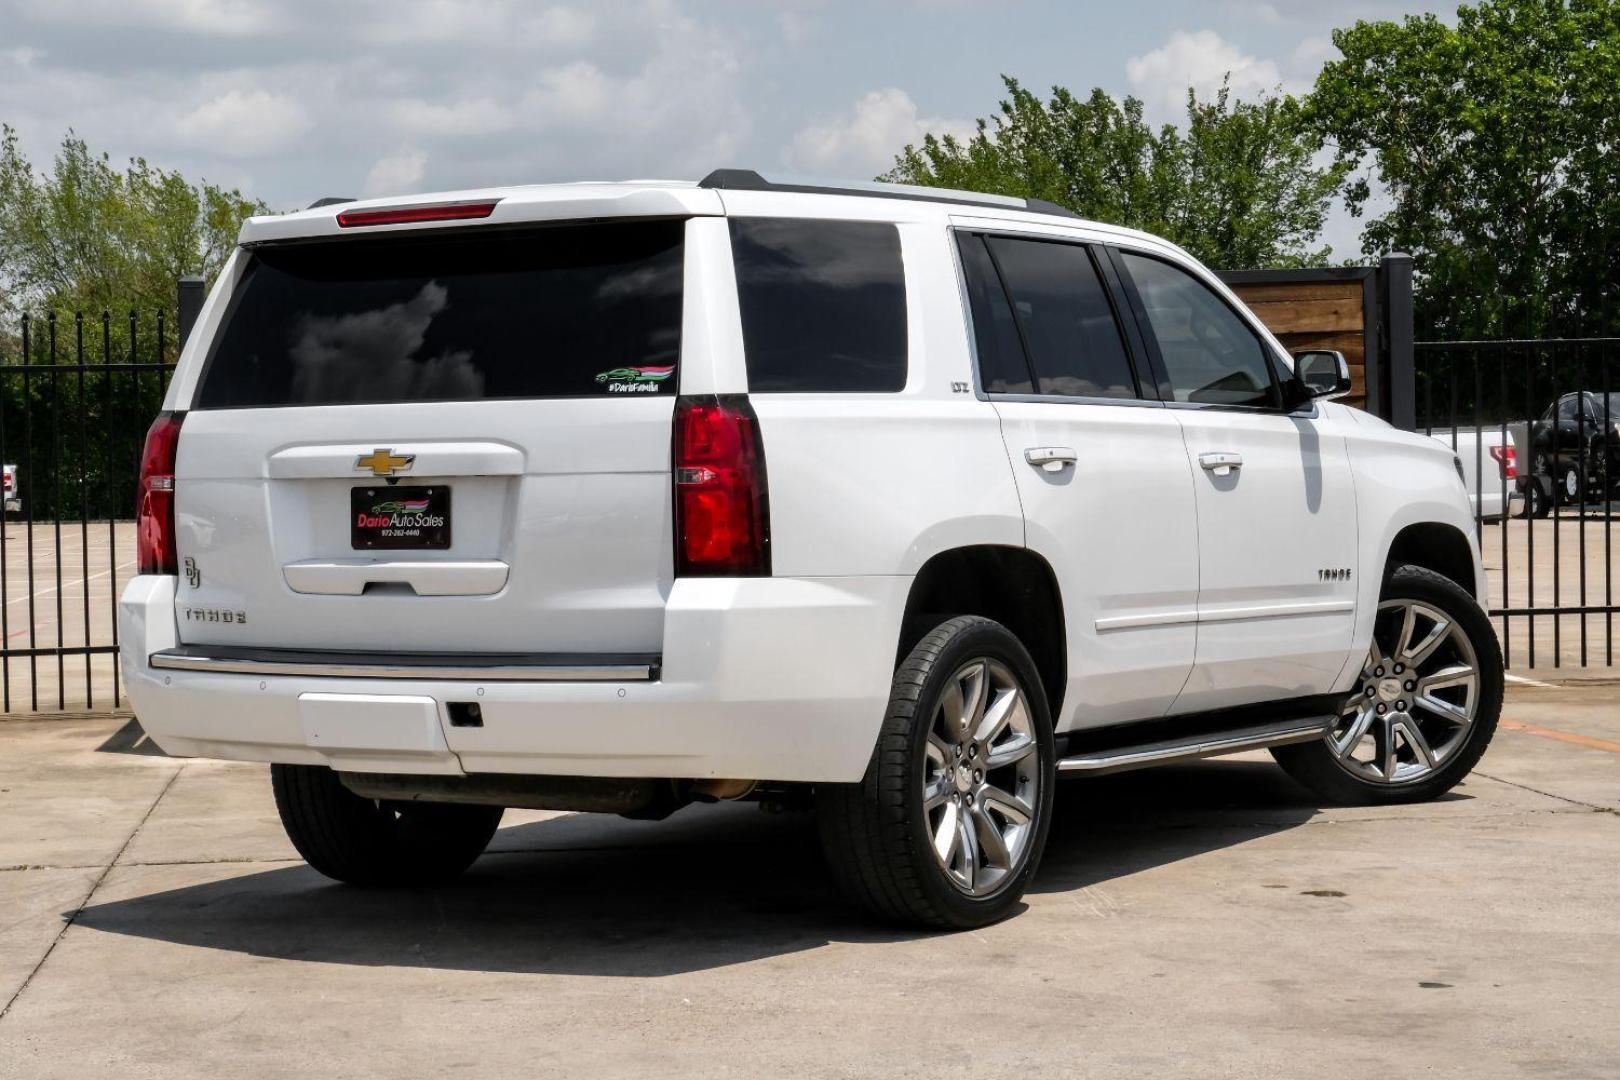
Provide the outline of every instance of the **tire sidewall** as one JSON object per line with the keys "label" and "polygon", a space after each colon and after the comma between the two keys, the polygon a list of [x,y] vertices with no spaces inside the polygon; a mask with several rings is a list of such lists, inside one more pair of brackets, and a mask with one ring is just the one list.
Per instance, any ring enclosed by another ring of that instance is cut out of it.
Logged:
{"label": "tire sidewall", "polygon": [[[1000,917],[1022,894],[1038,868],[1050,826],[1056,777],[1053,727],[1045,692],[1033,661],[1019,640],[1001,624],[977,617],[953,634],[932,662],[917,699],[910,724],[909,745],[903,782],[906,786],[906,826],[921,885],[931,902],[957,924],[965,927],[983,925]],[[1041,773],[1033,833],[1023,865],[994,893],[985,897],[970,897],[953,884],[935,856],[921,797],[926,740],[938,702],[950,680],[963,665],[977,657],[986,657],[1004,664],[1020,682],[1036,735],[1038,764]]]}

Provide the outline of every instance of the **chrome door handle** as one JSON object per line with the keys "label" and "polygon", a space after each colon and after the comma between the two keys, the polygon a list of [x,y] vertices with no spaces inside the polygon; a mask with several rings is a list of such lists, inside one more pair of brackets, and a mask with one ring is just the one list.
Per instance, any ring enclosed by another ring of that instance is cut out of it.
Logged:
{"label": "chrome door handle", "polygon": [[1218,477],[1224,477],[1241,468],[1243,461],[1241,454],[1233,452],[1206,452],[1199,455],[1199,462],[1202,468]]}
{"label": "chrome door handle", "polygon": [[1071,447],[1048,446],[1027,448],[1024,454],[1027,463],[1037,466],[1048,472],[1059,472],[1066,466],[1074,464],[1077,459],[1076,451]]}

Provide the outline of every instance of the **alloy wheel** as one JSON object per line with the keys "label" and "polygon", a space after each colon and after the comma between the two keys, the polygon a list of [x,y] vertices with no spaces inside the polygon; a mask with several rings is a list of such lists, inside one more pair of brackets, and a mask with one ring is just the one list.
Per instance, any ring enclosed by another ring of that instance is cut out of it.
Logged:
{"label": "alloy wheel", "polygon": [[997,660],[977,658],[961,666],[951,677],[933,712],[924,745],[923,812],[935,857],[954,886],[972,897],[993,895],[1011,879],[1027,857],[1034,834],[1041,779],[1037,740],[1025,693],[1010,670]]}
{"label": "alloy wheel", "polygon": [[1347,699],[1327,741],[1337,763],[1357,778],[1379,784],[1403,784],[1421,780],[1446,764],[1462,747],[1474,723],[1480,696],[1480,672],[1474,648],[1457,620],[1432,604],[1407,600],[1393,600],[1380,604],[1372,643],[1356,692]]}

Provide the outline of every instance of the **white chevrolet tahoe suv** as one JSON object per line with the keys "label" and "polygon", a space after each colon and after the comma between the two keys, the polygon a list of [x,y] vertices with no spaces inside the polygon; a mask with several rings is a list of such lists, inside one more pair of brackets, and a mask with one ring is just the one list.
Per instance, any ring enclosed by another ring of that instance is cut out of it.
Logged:
{"label": "white chevrolet tahoe suv", "polygon": [[690,802],[745,798],[815,806],[832,873],[855,899],[885,918],[938,927],[979,926],[1012,911],[1038,866],[1059,779],[1261,747],[1328,801],[1387,802],[1435,797],[1472,769],[1496,726],[1503,682],[1467,496],[1450,450],[1329,400],[1351,389],[1340,355],[1290,356],[1214,276],[1171,243],[1020,199],[891,187],[818,189],[725,169],[700,182],[536,186],[332,205],[249,221],[187,344],[142,457],[138,571],[120,600],[123,671],[138,720],[169,754],[270,762],[275,799],[292,842],[317,871],[356,885],[425,885],[457,876],[483,851],[506,806],[662,816]]}

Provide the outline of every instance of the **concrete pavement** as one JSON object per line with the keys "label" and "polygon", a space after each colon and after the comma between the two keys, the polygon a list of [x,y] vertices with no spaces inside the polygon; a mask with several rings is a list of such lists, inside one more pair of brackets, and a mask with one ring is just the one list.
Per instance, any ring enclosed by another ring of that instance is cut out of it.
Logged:
{"label": "concrete pavement", "polygon": [[788,1076],[1364,1077],[1374,1075],[1613,1077],[1620,1058],[1620,708],[1620,687],[1513,688],[1504,728],[1475,776],[1443,802],[1374,810],[1322,808],[1261,757],[1065,784],[1048,854],[1021,915],[968,935],[920,935],[876,929],[842,906],[821,877],[811,820],[739,806],[691,808],[662,823],[512,812],[491,850],[456,887],[425,893],[368,892],[331,885],[297,861],[278,827],[264,767],[167,760],[111,721],[8,721],[0,731],[0,1077]]}

